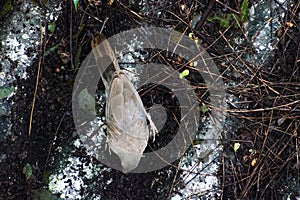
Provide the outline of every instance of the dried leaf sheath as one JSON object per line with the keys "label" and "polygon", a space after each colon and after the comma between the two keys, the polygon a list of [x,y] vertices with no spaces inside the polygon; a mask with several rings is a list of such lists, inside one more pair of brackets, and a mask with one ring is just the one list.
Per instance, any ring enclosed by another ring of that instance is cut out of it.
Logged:
{"label": "dried leaf sheath", "polygon": [[[101,77],[105,86],[107,97],[108,95],[106,106],[106,123],[108,127],[108,132],[107,141],[110,149],[119,156],[122,166],[122,171],[126,173],[136,168],[147,145],[150,136],[155,136],[157,130],[149,115],[145,109],[138,93],[133,85],[119,67],[112,49],[107,41],[105,41],[104,48],[101,48],[92,42],[92,47],[97,49],[93,52],[96,57],[98,65],[101,65],[101,59],[109,59],[113,61],[112,66],[109,66],[108,69],[103,72],[100,70]],[[100,42],[104,39],[100,37]],[[149,121],[150,127],[148,124]]]}
{"label": "dried leaf sheath", "polygon": [[[94,56],[98,65],[98,69],[106,90],[106,94],[108,92],[113,76],[114,72],[116,71],[120,71],[120,67],[119,66],[113,50],[108,42],[105,38],[102,33],[97,32],[96,36],[92,38],[91,44],[93,51]],[[112,62],[112,64],[110,65],[105,69],[106,66],[103,66],[103,60],[107,60]],[[101,45],[97,45],[101,43],[103,44]]]}

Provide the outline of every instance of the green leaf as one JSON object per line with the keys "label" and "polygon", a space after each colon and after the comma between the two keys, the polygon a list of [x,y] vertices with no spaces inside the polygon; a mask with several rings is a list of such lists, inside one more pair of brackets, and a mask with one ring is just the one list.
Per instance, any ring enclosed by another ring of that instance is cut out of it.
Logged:
{"label": "green leaf", "polygon": [[249,4],[248,0],[243,0],[241,7],[241,18],[242,22],[243,22],[247,21],[249,14]]}
{"label": "green leaf", "polygon": [[73,0],[74,5],[76,12],[78,8],[78,4],[79,0]]}
{"label": "green leaf", "polygon": [[60,43],[57,44],[54,46],[48,49],[45,53],[45,55],[48,55],[53,52],[56,51],[57,47],[58,49],[59,44]]}
{"label": "green leaf", "polygon": [[231,14],[226,14],[226,18],[220,18],[220,26],[226,28],[228,28],[229,27],[232,16]]}
{"label": "green leaf", "polygon": [[54,23],[56,22],[51,22],[49,23],[48,24],[48,29],[50,33],[53,33],[55,29],[56,24]]}
{"label": "green leaf", "polygon": [[233,149],[236,154],[237,151],[240,147],[240,143],[234,143],[234,145]]}
{"label": "green leaf", "polygon": [[179,74],[179,78],[182,79],[184,77],[188,76],[189,74],[189,70],[187,69],[185,70]]}
{"label": "green leaf", "polygon": [[91,96],[88,92],[87,88],[83,89],[79,94],[77,100],[79,104],[79,107],[88,113],[95,115],[96,115],[95,110],[95,99],[92,95]]}
{"label": "green leaf", "polygon": [[12,86],[8,87],[1,87],[0,90],[0,100],[9,97],[7,96],[11,96],[9,95],[14,91],[14,87]]}
{"label": "green leaf", "polygon": [[210,17],[207,19],[207,21],[212,22],[217,20],[218,21],[219,21],[221,27],[228,28],[230,24],[230,22],[232,18],[232,14],[227,13],[225,17],[220,17],[216,16]]}
{"label": "green leaf", "polygon": [[216,20],[220,20],[220,17],[216,16],[211,16],[213,17],[208,17],[207,20],[208,22],[212,22]]}
{"label": "green leaf", "polygon": [[28,179],[32,176],[32,168],[30,164],[28,162],[23,168],[22,173],[25,174],[27,180]]}

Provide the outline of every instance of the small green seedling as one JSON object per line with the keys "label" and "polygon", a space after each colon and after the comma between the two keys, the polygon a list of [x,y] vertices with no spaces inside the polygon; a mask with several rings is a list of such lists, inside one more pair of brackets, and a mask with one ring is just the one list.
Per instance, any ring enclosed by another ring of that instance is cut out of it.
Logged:
{"label": "small green seedling", "polygon": [[227,16],[223,17],[214,16],[207,19],[209,22],[212,22],[216,20],[219,21],[220,25],[220,26],[225,28],[229,27],[230,22],[232,18],[232,14],[227,14],[225,15]]}
{"label": "small green seedling", "polygon": [[73,0],[74,5],[75,9],[76,12],[78,8],[78,4],[79,0]]}
{"label": "small green seedling", "polygon": [[184,72],[179,73],[179,78],[181,79],[189,75],[189,70],[187,69],[183,71]]}
{"label": "small green seedling", "polygon": [[237,151],[240,147],[240,143],[234,143],[234,145],[233,149],[236,154]]}
{"label": "small green seedling", "polygon": [[245,22],[248,20],[249,14],[249,4],[248,0],[243,0],[240,10],[241,10],[239,16],[238,14],[230,13],[226,13],[225,17],[221,17],[217,16],[209,17],[207,20],[207,21],[212,22],[216,20],[219,21],[221,27],[226,28],[228,28],[230,24],[230,22],[233,18],[236,22],[237,23],[233,26],[236,28],[238,28],[240,24]]}
{"label": "small green seedling", "polygon": [[249,4],[248,0],[244,0],[242,3],[241,8],[241,13],[240,17],[242,22],[243,22],[247,21],[249,14]]}
{"label": "small green seedling", "polygon": [[203,113],[205,113],[209,111],[209,108],[204,104],[203,104],[199,106],[199,110]]}

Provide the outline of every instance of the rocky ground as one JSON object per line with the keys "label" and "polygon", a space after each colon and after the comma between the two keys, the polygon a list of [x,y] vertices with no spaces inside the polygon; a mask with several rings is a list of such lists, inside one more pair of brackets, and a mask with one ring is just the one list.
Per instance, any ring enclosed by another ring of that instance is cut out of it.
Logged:
{"label": "rocky ground", "polygon": [[[19,78],[13,83],[18,88],[15,95],[9,100],[12,104],[10,118],[12,122],[11,134],[7,135],[0,143],[1,154],[0,163],[0,199],[58,199],[48,192],[49,175],[55,171],[61,160],[68,154],[78,157],[87,164],[100,165],[97,161],[86,155],[84,148],[75,149],[73,142],[79,138],[75,133],[71,103],[73,86],[78,68],[83,60],[91,50],[90,41],[95,33],[101,30],[104,20],[108,18],[102,33],[108,37],[120,32],[145,24],[174,29],[180,32],[193,33],[218,65],[227,86],[228,100],[228,110],[226,116],[227,123],[224,131],[220,136],[223,152],[218,159],[221,166],[216,176],[220,179],[219,192],[215,199],[285,199],[289,196],[292,199],[300,198],[299,156],[300,128],[300,94],[299,43],[300,37],[299,2],[289,6],[280,21],[281,25],[273,36],[274,51],[258,65],[244,57],[250,54],[257,54],[245,31],[245,25],[240,21],[239,27],[233,18],[225,25],[212,17],[219,16],[224,20],[227,13],[241,13],[241,1],[198,1],[148,1],[146,6],[137,1],[97,1],[80,1],[77,12],[70,1],[44,3],[40,1],[35,5],[41,7],[41,23],[45,27],[52,23],[42,15],[52,6],[60,6],[62,10],[55,21],[55,29],[46,31],[35,61],[27,70],[28,79]],[[115,170],[102,170],[100,175],[83,181],[90,187],[80,189],[79,193],[87,199],[99,195],[103,199],[168,199],[183,187],[183,181],[179,176],[184,172],[177,168],[178,162],[170,166],[154,172],[142,174],[124,174]],[[24,168],[28,163],[32,171],[32,175],[26,178]],[[30,121],[31,108],[34,95],[36,98],[32,121]],[[193,194],[188,199],[205,199],[205,195]],[[195,20],[195,16],[201,12],[204,20]],[[40,77],[35,95],[36,76],[39,72]],[[165,139],[157,138],[158,146],[164,144]],[[239,150],[232,150],[236,143],[240,144]],[[172,133],[166,133],[165,138],[172,137]],[[256,1],[249,1],[250,8]],[[29,124],[33,125],[28,136]],[[17,2],[14,10],[20,9]],[[236,37],[244,42],[237,42]],[[84,166],[77,166],[79,170]],[[103,87],[100,82],[99,89]],[[33,52],[27,52],[28,56]]]}

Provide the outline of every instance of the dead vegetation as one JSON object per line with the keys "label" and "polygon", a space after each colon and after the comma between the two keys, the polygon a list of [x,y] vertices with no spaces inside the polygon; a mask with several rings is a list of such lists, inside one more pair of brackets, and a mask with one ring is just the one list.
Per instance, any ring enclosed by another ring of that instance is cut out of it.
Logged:
{"label": "dead vegetation", "polygon": [[[231,19],[228,26],[210,18],[216,16],[226,18],[227,13],[240,15],[242,1],[218,0],[209,1],[203,0],[194,1],[182,0],[161,1],[155,0],[146,1],[146,10],[142,10],[141,1],[103,1],[91,0],[81,2],[77,12],[70,8],[70,1],[62,2],[62,14],[57,22],[56,30],[51,36],[46,34],[47,42],[45,50],[62,42],[66,53],[71,54],[66,63],[62,61],[57,51],[46,57],[40,65],[44,66],[38,90],[39,97],[32,123],[31,139],[19,136],[19,130],[28,130],[28,107],[32,99],[25,100],[21,93],[29,93],[21,90],[16,99],[16,109],[20,114],[12,119],[17,123],[13,126],[14,136],[1,144],[1,150],[17,153],[8,156],[10,163],[2,168],[4,192],[0,198],[9,199],[20,199],[34,189],[43,188],[42,173],[37,174],[33,183],[26,182],[19,169],[26,163],[40,163],[41,172],[47,172],[56,162],[49,163],[47,158],[54,158],[53,148],[72,143],[73,122],[70,115],[71,109],[70,103],[74,74],[79,62],[85,58],[91,49],[89,43],[93,34],[102,29],[103,22],[107,22],[103,31],[107,38],[112,35],[144,24],[173,29],[186,34],[193,33],[218,65],[227,88],[227,104],[225,131],[219,137],[224,150],[220,158],[221,167],[217,175],[220,180],[221,199],[283,199],[289,196],[293,199],[300,196],[300,146],[300,44],[299,1],[285,8],[284,16],[279,19],[281,26],[272,37],[274,50],[258,64],[245,57],[256,54],[251,40],[246,33],[246,26],[241,20]],[[94,187],[81,192],[87,194],[99,194],[105,199],[143,199],[165,199],[171,197],[174,191],[181,187],[180,172],[174,165],[160,171],[141,175],[105,172],[88,183]],[[31,91],[28,96],[33,97],[31,88],[35,83],[33,78],[26,83],[19,79],[18,84],[23,85]],[[30,156],[20,159],[17,154],[26,150]],[[36,77],[36,70],[29,70],[30,77]],[[236,152],[232,149],[235,143],[239,143],[240,147]],[[85,157],[85,152],[81,149],[75,153]],[[107,186],[103,179],[109,180],[116,180]],[[13,182],[5,180],[7,176],[15,177]],[[249,8],[259,1],[249,1]],[[272,0],[273,4],[283,7],[278,1]],[[271,18],[262,20],[269,24]],[[57,138],[52,149],[53,138]],[[10,168],[16,169],[7,174]],[[50,95],[47,90],[57,95]],[[202,16],[198,21],[196,15]],[[239,44],[237,40],[244,41]]]}
{"label": "dead vegetation", "polygon": [[[300,39],[299,3],[291,4],[285,9],[285,16],[279,19],[281,26],[272,36],[274,50],[264,57],[259,63],[245,57],[257,54],[254,49],[252,39],[248,36],[245,24],[241,20],[243,11],[241,7],[243,1],[157,1],[146,2],[146,10],[141,10],[141,3],[128,3],[124,1],[91,1],[82,7],[86,7],[76,16],[73,31],[84,23],[88,25],[88,29],[92,34],[103,28],[101,24],[105,22],[104,34],[108,37],[123,30],[141,26],[144,22],[149,25],[170,28],[186,34],[192,33],[211,56],[218,65],[222,73],[222,77],[227,87],[228,108],[226,112],[226,130],[220,135],[223,152],[220,159],[221,167],[218,176],[220,180],[221,199],[279,199],[299,196],[300,189],[299,183],[300,179],[299,175],[300,165],[299,154],[300,98],[299,37]],[[178,184],[179,171],[173,171],[174,177],[169,177],[168,181],[173,180],[171,188],[164,188],[165,194],[161,196],[168,199]],[[239,20],[231,18],[227,25],[211,19],[216,16],[224,20],[229,15],[241,16]],[[78,47],[86,38],[78,37],[73,45]],[[239,143],[240,147],[235,153],[233,147],[235,143]],[[249,1],[249,8],[253,5],[259,1]],[[197,21],[195,16],[201,13],[202,19]],[[271,1],[279,7],[283,7],[278,1]],[[155,184],[151,186],[161,188],[163,184]],[[270,17],[263,22],[269,24]],[[256,36],[261,32],[257,29]],[[76,48],[73,48],[74,54],[76,54]],[[157,179],[162,178],[163,174],[167,174],[163,173]],[[238,44],[237,40],[244,41]],[[122,176],[117,178],[128,179]],[[119,191],[120,195],[124,192]]]}

